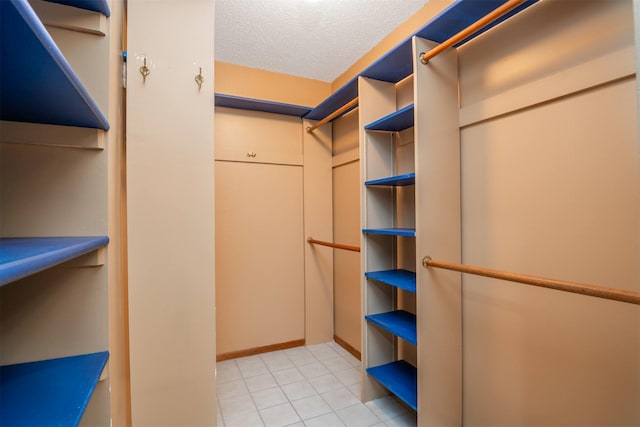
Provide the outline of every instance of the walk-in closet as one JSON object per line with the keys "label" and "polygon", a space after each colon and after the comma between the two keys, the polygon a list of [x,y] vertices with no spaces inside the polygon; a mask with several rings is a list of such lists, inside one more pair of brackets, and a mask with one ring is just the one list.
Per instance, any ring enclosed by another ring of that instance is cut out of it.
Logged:
{"label": "walk-in closet", "polygon": [[640,91],[637,80],[640,57],[640,0],[215,0],[0,0],[0,426],[236,427],[640,426]]}

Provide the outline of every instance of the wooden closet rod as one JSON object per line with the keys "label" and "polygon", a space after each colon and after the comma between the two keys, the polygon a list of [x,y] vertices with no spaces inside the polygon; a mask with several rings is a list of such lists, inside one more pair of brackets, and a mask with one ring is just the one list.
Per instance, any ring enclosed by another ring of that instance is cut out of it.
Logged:
{"label": "wooden closet rod", "polygon": [[510,0],[491,12],[436,47],[425,53],[421,54],[420,60],[423,64],[427,64],[429,60],[450,47],[458,43],[504,15],[523,3],[528,0]]}
{"label": "wooden closet rod", "polygon": [[360,247],[347,245],[343,244],[338,244],[330,242],[322,241],[314,239],[310,236],[306,241],[312,244],[318,244],[318,245],[330,247],[340,249],[357,252],[360,252]]}
{"label": "wooden closet rod", "polygon": [[307,133],[312,133],[314,130],[338,116],[348,111],[352,108],[358,105],[358,96],[324,118],[319,121],[314,125],[306,128]]}
{"label": "wooden closet rod", "polygon": [[422,261],[423,267],[427,268],[431,267],[444,269],[481,276],[521,283],[529,285],[548,288],[562,291],[581,294],[589,296],[624,302],[633,304],[640,305],[640,293],[636,292],[603,287],[578,283],[518,274],[468,265],[432,260],[429,256],[425,256]]}

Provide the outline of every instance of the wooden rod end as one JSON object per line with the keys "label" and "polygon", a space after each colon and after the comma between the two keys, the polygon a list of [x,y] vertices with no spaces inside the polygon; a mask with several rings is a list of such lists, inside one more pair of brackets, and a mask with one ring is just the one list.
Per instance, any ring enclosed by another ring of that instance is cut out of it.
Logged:
{"label": "wooden rod end", "polygon": [[422,261],[422,264],[424,268],[428,268],[429,267],[429,263],[432,259],[431,257],[427,256],[425,256]]}

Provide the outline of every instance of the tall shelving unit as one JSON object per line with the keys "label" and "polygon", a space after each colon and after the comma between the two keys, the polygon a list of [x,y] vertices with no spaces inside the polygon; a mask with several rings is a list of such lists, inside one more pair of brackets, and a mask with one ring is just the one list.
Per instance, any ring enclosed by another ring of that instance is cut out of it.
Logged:
{"label": "tall shelving unit", "polygon": [[50,1],[3,0],[0,4],[1,43],[0,54],[0,233],[0,388],[2,392],[0,425],[77,425],[82,421],[92,425],[108,425],[110,417],[108,380],[103,371],[108,361],[108,304],[106,259],[107,231],[107,157],[105,142],[109,124],[106,114],[109,97],[109,38],[107,20],[110,13],[106,0],[66,0]]}
{"label": "tall shelving unit", "polygon": [[[421,425],[457,424],[460,412],[461,362],[460,344],[461,340],[460,275],[448,273],[428,275],[416,268],[422,255],[432,253],[447,259],[460,260],[459,150],[457,92],[457,54],[452,50],[426,66],[415,60],[413,77],[401,82],[388,82],[361,77],[359,81],[362,197],[362,270],[364,274],[362,286],[363,314],[363,401],[390,393],[418,413]],[[412,46],[415,58],[436,44],[414,36]],[[414,102],[408,105],[399,105],[406,97],[407,88],[411,90]]]}
{"label": "tall shelving unit", "polygon": [[399,107],[398,84],[361,77],[359,83],[359,95],[360,99],[359,120],[361,131],[360,150],[362,187],[361,196],[363,235],[362,239],[363,303],[363,364],[366,375],[363,384],[363,397],[368,400],[389,391],[417,412],[417,351],[416,318],[415,209],[414,114],[414,104]]}

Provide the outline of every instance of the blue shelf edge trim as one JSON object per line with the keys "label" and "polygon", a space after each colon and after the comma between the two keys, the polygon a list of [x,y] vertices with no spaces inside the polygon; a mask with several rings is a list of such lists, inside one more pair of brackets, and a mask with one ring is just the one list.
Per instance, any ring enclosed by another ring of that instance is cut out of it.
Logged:
{"label": "blue shelf edge trim", "polygon": [[413,366],[403,360],[399,360],[387,364],[366,369],[367,373],[382,385],[408,405],[415,411],[417,411],[417,369]]}
{"label": "blue shelf edge trim", "polygon": [[44,0],[46,1],[65,5],[83,9],[100,13],[108,17],[110,16],[110,9],[107,0]]}
{"label": "blue shelf edge trim", "polygon": [[53,237],[31,238],[0,238],[0,285],[1,286],[39,272],[107,245],[110,240],[105,236],[97,236],[95,237]]}
{"label": "blue shelf edge trim", "polygon": [[81,82],[29,4],[26,0],[0,0],[0,7],[0,94],[0,120],[94,128],[105,130],[109,130],[109,122]]}
{"label": "blue shelf edge trim", "polygon": [[[422,27],[411,36],[404,40],[362,71],[359,75],[352,79],[313,109],[305,118],[320,120],[358,96],[357,80],[359,76],[395,83],[407,77],[413,73],[413,60],[412,37],[416,36],[441,43],[459,32],[490,12],[504,4],[508,0],[458,0]],[[539,1],[540,0],[529,0],[502,17],[467,38],[454,47],[458,47],[507,19]]]}
{"label": "blue shelf edge trim", "polygon": [[364,183],[367,186],[400,186],[415,185],[415,172],[406,174],[389,177],[372,180],[369,180]]}
{"label": "blue shelf edge trim", "polygon": [[417,345],[417,338],[416,315],[403,310],[397,310],[389,312],[370,315],[366,315],[365,319],[369,322],[409,342],[414,345]]}
{"label": "blue shelf edge trim", "polygon": [[2,390],[2,405],[0,405],[0,425],[13,426],[77,426],[81,419],[98,382],[109,356],[108,351],[91,354],[9,365],[0,367],[0,390]]}
{"label": "blue shelf edge trim", "polygon": [[215,93],[215,105],[219,107],[223,107],[265,112],[300,117],[304,116],[312,109],[309,107],[276,102],[242,97],[217,93]]}
{"label": "blue shelf edge trim", "polygon": [[368,234],[389,235],[400,236],[415,237],[416,233],[415,228],[377,228],[375,229],[363,229],[363,233]]}
{"label": "blue shelf edge trim", "polygon": [[393,270],[385,270],[381,271],[365,272],[365,277],[392,286],[414,293],[416,293],[416,273],[406,270],[397,269]]}
{"label": "blue shelf edge trim", "polygon": [[414,104],[410,104],[392,113],[365,126],[365,130],[374,131],[398,132],[410,128],[414,126]]}

